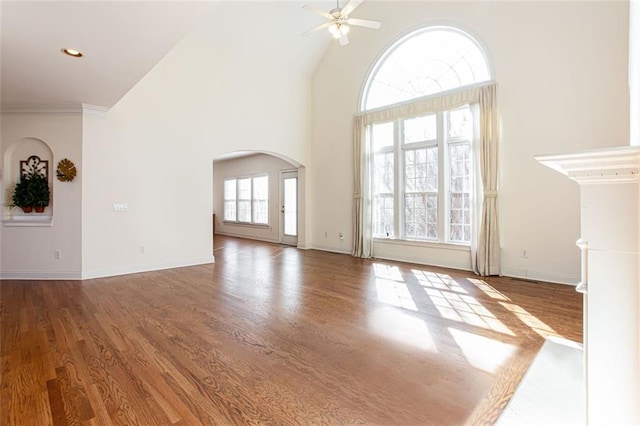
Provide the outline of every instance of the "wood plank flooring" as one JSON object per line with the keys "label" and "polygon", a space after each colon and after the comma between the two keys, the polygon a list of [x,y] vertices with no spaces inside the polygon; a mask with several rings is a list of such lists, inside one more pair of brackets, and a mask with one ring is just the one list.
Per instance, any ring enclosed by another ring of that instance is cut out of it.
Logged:
{"label": "wood plank flooring", "polygon": [[481,280],[467,273],[394,262],[358,259],[343,255],[216,236],[216,264],[84,281],[2,281],[0,289],[1,341],[0,425],[93,425],[356,424],[423,425],[492,424],[506,404],[546,335],[557,335],[581,342],[582,300],[572,287],[522,282],[505,278]]}

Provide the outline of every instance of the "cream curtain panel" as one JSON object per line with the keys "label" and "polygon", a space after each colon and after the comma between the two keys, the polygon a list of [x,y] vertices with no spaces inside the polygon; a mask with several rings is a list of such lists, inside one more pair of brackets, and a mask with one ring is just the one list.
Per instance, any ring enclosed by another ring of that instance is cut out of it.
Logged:
{"label": "cream curtain panel", "polygon": [[372,216],[370,191],[368,190],[370,179],[369,171],[370,167],[368,143],[366,135],[366,125],[363,123],[362,116],[356,116],[354,126],[354,202],[353,215],[354,231],[352,255],[356,257],[368,258],[372,256],[373,241],[372,236]]}
{"label": "cream curtain panel", "polygon": [[479,124],[478,145],[481,181],[482,187],[482,202],[481,209],[477,210],[481,212],[477,235],[477,251],[475,255],[475,272],[483,276],[496,275],[500,274],[500,254],[497,203],[498,187],[498,129],[497,106],[497,85],[482,87],[478,101]]}
{"label": "cream curtain panel", "polygon": [[489,83],[441,93],[391,106],[364,112],[356,115],[354,119],[354,202],[353,219],[354,223],[353,256],[368,258],[372,256],[373,241],[372,236],[372,207],[370,191],[368,187],[370,180],[370,157],[367,139],[367,129],[370,124],[392,121],[401,118],[406,118],[432,112],[452,109],[468,104],[477,105],[479,124],[479,135],[476,144],[480,147],[476,151],[478,155],[481,180],[480,196],[475,203],[476,211],[481,212],[472,244],[472,264],[476,273],[484,276],[500,274],[499,240],[497,214],[497,178],[498,132],[496,100],[497,85],[494,81]]}

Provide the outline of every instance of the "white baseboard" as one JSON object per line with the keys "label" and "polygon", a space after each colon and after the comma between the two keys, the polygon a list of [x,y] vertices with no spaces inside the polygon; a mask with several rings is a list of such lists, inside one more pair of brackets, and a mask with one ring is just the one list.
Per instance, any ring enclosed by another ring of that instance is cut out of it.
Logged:
{"label": "white baseboard", "polygon": [[550,273],[545,271],[527,270],[519,268],[502,267],[501,270],[503,276],[522,279],[568,285],[575,286],[580,282],[580,277],[574,275],[557,273]]}
{"label": "white baseboard", "polygon": [[107,277],[155,271],[167,269],[186,267],[215,263],[215,258],[212,256],[207,258],[194,259],[171,262],[152,264],[139,265],[115,267],[87,271],[83,271],[82,275],[82,279],[90,279]]}
{"label": "white baseboard", "polygon": [[0,279],[7,280],[82,280],[82,273],[79,271],[2,271],[0,274]]}
{"label": "white baseboard", "polygon": [[186,260],[162,263],[128,266],[114,267],[89,271],[4,271],[0,272],[0,279],[7,280],[81,280],[115,276],[154,271],[159,270],[193,266],[214,263],[216,259],[212,256],[206,258]]}
{"label": "white baseboard", "polygon": [[281,242],[276,239],[264,238],[263,238],[245,235],[225,232],[216,232],[216,235],[220,235],[238,238],[250,239],[251,240],[267,242],[271,243],[275,243],[277,244]]}
{"label": "white baseboard", "polygon": [[[458,267],[454,265],[439,264],[433,263],[427,263],[418,261],[414,259],[399,258],[395,258],[390,256],[376,256],[371,259],[386,260],[398,262],[409,263],[426,266],[438,267],[451,269],[465,271],[470,271],[469,269]],[[314,245],[310,248],[312,249],[341,254],[352,255],[351,250],[347,249],[337,249],[324,246]]]}
{"label": "white baseboard", "polygon": [[436,267],[456,270],[470,272],[472,270],[453,265],[433,263],[422,262],[414,259],[406,259],[396,258],[388,256],[380,257],[382,256],[375,256],[374,259],[386,260],[398,262],[408,263],[426,266]]}
{"label": "white baseboard", "polygon": [[346,254],[351,255],[351,250],[349,249],[339,249],[328,247],[316,245],[313,245],[308,248],[322,251],[335,253],[342,254]]}

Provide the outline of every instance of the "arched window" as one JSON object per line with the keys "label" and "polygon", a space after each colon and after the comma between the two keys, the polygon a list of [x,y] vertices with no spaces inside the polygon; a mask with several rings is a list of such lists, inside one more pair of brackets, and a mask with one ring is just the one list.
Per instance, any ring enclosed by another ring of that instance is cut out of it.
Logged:
{"label": "arched window", "polygon": [[383,54],[372,71],[366,84],[361,109],[365,111],[481,82],[488,81],[490,77],[490,70],[484,53],[476,41],[465,32],[451,27],[428,27],[414,32],[400,39]]}
{"label": "arched window", "polygon": [[478,119],[478,97],[474,90],[483,82],[490,80],[490,71],[484,52],[476,41],[466,33],[454,28],[438,26],[420,29],[402,38],[391,46],[380,58],[371,71],[363,93],[360,118],[369,154],[365,157],[371,170],[363,187],[372,189],[366,198],[371,202],[371,235],[375,238],[469,245],[473,237],[476,191],[483,184],[475,182],[473,147]]}

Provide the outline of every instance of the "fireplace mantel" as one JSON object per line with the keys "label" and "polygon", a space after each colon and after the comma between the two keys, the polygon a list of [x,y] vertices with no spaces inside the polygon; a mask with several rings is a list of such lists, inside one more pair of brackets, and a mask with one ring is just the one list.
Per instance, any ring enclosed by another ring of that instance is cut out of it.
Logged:
{"label": "fireplace mantel", "polygon": [[565,175],[580,184],[592,184],[620,182],[621,183],[638,181],[640,158],[640,147],[624,146],[604,149],[585,151],[567,154],[535,156],[537,161]]}
{"label": "fireplace mantel", "polygon": [[581,234],[578,242],[582,255],[582,282],[578,289],[584,293],[584,355],[586,418],[589,424],[640,424],[640,204],[639,187],[640,147],[627,146],[567,154],[537,156],[538,161],[577,182],[580,186]]}

